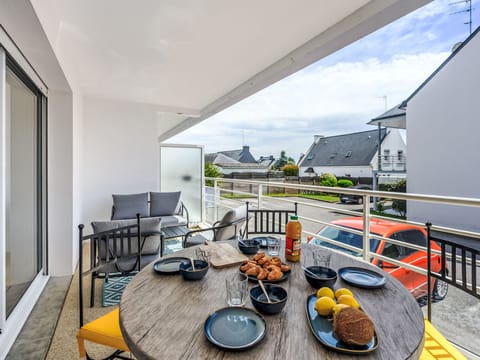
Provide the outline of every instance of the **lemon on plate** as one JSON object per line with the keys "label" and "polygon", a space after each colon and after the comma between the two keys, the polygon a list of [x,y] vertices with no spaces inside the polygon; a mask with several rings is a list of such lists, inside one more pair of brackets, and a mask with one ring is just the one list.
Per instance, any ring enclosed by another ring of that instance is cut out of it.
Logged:
{"label": "lemon on plate", "polygon": [[343,304],[356,308],[357,310],[360,306],[356,300],[352,295],[350,295],[344,294],[346,295],[341,295],[338,299],[337,297],[337,301],[339,304]]}
{"label": "lemon on plate", "polygon": [[333,307],[336,305],[334,300],[328,296],[324,296],[317,299],[314,307],[318,314],[324,316],[328,316],[332,314]]}
{"label": "lemon on plate", "polygon": [[332,312],[332,313],[334,316],[338,314],[341,310],[345,308],[350,307],[349,305],[343,304],[337,304],[333,307]]}
{"label": "lemon on plate", "polygon": [[344,295],[348,295],[353,296],[353,293],[347,288],[340,288],[335,291],[335,296],[337,299],[341,296]]}
{"label": "lemon on plate", "polygon": [[330,298],[332,299],[336,298],[335,297],[334,293],[332,289],[328,287],[321,287],[317,292],[317,298],[320,298],[325,296]]}

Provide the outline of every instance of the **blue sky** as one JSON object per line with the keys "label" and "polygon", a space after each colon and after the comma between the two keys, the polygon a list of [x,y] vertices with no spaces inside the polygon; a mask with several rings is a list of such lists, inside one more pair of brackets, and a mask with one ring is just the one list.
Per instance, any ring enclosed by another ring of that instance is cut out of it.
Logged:
{"label": "blue sky", "polygon": [[[435,0],[429,4],[335,53],[280,81],[172,138],[167,142],[204,145],[207,153],[240,148],[247,144],[255,157],[271,155],[278,157],[281,150],[285,150],[287,155],[296,159],[309,148],[315,134],[327,136],[376,129],[365,123],[384,112],[386,95],[388,109],[407,98],[448,56],[454,44],[464,40],[469,34],[469,27],[463,23],[468,21],[468,13],[451,14],[467,9],[464,1],[454,4],[455,0]],[[472,31],[480,25],[480,10],[476,9],[480,0],[473,0]]]}

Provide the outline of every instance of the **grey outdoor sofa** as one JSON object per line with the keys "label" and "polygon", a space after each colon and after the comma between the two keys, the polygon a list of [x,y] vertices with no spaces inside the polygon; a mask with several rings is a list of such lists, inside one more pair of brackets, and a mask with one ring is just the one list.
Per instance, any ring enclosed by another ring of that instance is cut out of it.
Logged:
{"label": "grey outdoor sofa", "polygon": [[[140,241],[140,248],[141,268],[163,255],[163,242],[162,229],[170,227],[183,226],[188,227],[188,211],[180,200],[181,192],[146,192],[137,194],[114,194],[111,220],[103,221],[93,221],[91,224],[94,234],[103,233],[137,224],[137,213],[140,217],[139,222],[141,236]],[[101,275],[108,276],[113,273],[130,273],[136,266],[138,261],[135,256],[121,257],[115,263],[103,266],[93,274],[93,279]],[[133,253],[138,252],[138,246],[130,238],[135,235],[136,228],[131,235],[122,240],[118,239],[118,248],[130,246],[129,250]],[[100,258],[105,257],[105,250],[100,249],[97,254]]]}

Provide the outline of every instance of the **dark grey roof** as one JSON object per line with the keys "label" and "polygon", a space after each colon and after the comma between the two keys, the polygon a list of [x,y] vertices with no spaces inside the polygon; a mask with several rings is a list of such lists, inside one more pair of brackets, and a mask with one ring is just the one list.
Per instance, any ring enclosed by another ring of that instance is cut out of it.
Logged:
{"label": "dark grey roof", "polygon": [[399,104],[382,114],[374,118],[366,124],[371,125],[378,125],[379,123],[383,126],[390,128],[397,128],[406,129],[406,108],[401,108],[401,104]]}
{"label": "dark grey roof", "polygon": [[206,154],[205,157],[205,161],[208,162],[215,163],[215,160],[219,154],[222,154],[227,157],[242,163],[257,163],[257,162],[249,150],[249,146],[243,146],[243,148],[238,150],[222,151],[215,153]]}
{"label": "dark grey roof", "polygon": [[[310,148],[308,152],[303,158],[299,166],[305,167],[322,166],[361,166],[370,164],[377,150],[378,138],[378,130],[371,130],[362,132],[319,138]],[[381,136],[382,142],[387,133],[385,128],[381,128]]]}
{"label": "dark grey roof", "polygon": [[372,121],[377,120],[381,120],[405,115],[406,111],[405,109],[400,108],[401,104],[399,104],[384,113],[372,119]]}
{"label": "dark grey roof", "polygon": [[275,162],[275,158],[271,155],[269,156],[260,156],[260,157],[257,161],[258,164],[261,164],[265,166],[270,167]]}
{"label": "dark grey roof", "polygon": [[217,156],[217,153],[209,153],[204,155],[205,162],[212,163],[213,163]]}

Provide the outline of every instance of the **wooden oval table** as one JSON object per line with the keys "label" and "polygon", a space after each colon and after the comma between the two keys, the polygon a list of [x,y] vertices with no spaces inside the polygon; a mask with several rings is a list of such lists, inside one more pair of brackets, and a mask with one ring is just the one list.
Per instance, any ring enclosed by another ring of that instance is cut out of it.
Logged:
{"label": "wooden oval table", "polygon": [[[308,359],[352,359],[358,357],[334,352],[322,346],[310,330],[306,314],[306,298],[316,290],[307,283],[300,263],[291,263],[292,269],[289,279],[279,284],[289,292],[286,306],[280,314],[264,316],[267,325],[266,336],[258,345],[246,351],[236,352],[225,352],[209,342],[204,334],[204,324],[208,316],[225,306],[225,276],[239,270],[238,266],[221,269],[210,268],[206,276],[202,280],[194,282],[184,281],[180,275],[161,275],[154,272],[151,264],[138,273],[125,289],[120,306],[120,326],[126,342],[136,358],[141,359]],[[351,289],[364,310],[374,322],[380,345],[376,350],[366,355],[361,355],[361,359],[418,359],[423,349],[424,323],[422,311],[414,298],[396,279],[385,273],[388,280],[382,289],[365,289],[349,286],[339,277],[334,288],[347,287]],[[324,252],[332,252],[330,267],[336,269],[347,266],[356,266],[382,272],[379,268],[346,255],[325,249]],[[302,258],[311,259],[309,254],[312,248],[319,249],[317,245],[303,244],[302,249]],[[194,256],[195,246],[176,253],[172,256]],[[246,307],[253,308],[249,298]]]}

